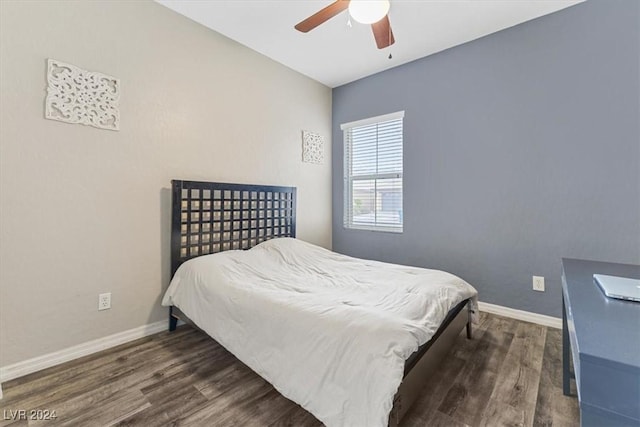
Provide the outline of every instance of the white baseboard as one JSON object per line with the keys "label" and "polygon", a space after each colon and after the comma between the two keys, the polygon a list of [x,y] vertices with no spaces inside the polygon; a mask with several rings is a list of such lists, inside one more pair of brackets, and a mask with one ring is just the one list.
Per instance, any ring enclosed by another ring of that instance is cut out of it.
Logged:
{"label": "white baseboard", "polygon": [[514,309],[507,307],[482,302],[478,302],[478,307],[480,311],[499,315],[515,319],[529,322],[560,329],[562,328],[562,319],[550,316]]}
{"label": "white baseboard", "polygon": [[[103,350],[166,330],[168,326],[167,321],[163,320],[155,323],[145,325],[58,351],[30,359],[0,368],[0,399],[2,399],[2,390],[1,383],[50,367],[88,355]],[[507,317],[555,328],[562,328],[562,320],[558,318],[487,303],[478,302],[479,310]]]}
{"label": "white baseboard", "polygon": [[0,368],[0,400],[2,397],[1,383],[50,367],[69,361],[103,350],[141,338],[163,331],[168,329],[168,320],[163,320],[128,330],[51,353],[47,354],[6,366]]}

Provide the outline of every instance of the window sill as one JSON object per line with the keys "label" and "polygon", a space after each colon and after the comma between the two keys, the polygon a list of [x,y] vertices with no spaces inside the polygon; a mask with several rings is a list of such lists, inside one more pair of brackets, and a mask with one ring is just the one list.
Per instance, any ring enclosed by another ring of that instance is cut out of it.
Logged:
{"label": "window sill", "polygon": [[357,225],[346,226],[345,224],[344,229],[349,230],[369,231],[376,232],[381,232],[399,234],[403,234],[403,228],[391,227],[369,226],[355,226]]}

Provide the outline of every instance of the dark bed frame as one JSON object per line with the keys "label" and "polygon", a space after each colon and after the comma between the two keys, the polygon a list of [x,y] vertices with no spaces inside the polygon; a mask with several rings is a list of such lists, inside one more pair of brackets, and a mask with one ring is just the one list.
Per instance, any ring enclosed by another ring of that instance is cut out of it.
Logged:
{"label": "dark bed frame", "polygon": [[[193,181],[172,180],[172,191],[171,271],[173,276],[180,265],[191,258],[236,249],[248,249],[271,238],[296,237],[296,187],[218,183]],[[470,313],[468,309],[469,300],[465,300],[451,310],[434,336],[411,355],[405,364],[404,378],[396,394],[389,421],[389,426],[397,426],[422,389],[428,384],[428,380],[452,346],[461,330],[466,326],[468,339],[472,336]],[[183,312],[172,306],[169,310],[169,331],[176,330],[178,320],[193,324]]]}

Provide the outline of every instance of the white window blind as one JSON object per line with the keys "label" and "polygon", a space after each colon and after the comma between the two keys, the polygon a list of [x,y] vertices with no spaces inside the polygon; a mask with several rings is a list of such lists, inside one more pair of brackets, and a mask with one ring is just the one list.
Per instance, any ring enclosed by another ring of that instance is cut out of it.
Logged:
{"label": "white window blind", "polygon": [[403,124],[404,111],[341,125],[344,134],[344,227],[351,228],[398,232],[403,232]]}

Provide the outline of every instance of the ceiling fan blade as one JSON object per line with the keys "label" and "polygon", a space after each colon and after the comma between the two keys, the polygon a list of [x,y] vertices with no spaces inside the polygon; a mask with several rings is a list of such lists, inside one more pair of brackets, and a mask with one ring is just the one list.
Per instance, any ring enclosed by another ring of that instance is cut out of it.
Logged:
{"label": "ceiling fan blade", "polygon": [[392,45],[395,41],[390,25],[388,15],[387,15],[379,21],[372,24],[372,28],[378,49],[382,49]]}
{"label": "ceiling fan blade", "polygon": [[294,28],[297,30],[305,33],[315,28],[335,16],[348,8],[349,4],[349,0],[336,0],[335,2],[322,9],[313,15],[297,24]]}

